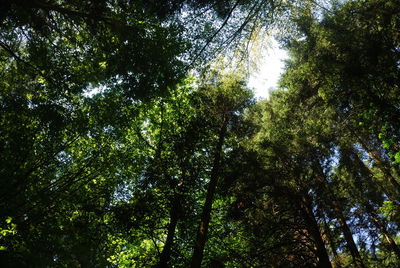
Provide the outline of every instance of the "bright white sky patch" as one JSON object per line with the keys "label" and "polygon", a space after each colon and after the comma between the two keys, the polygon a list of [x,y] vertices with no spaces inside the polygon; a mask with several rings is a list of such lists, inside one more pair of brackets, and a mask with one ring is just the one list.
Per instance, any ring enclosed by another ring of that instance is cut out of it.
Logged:
{"label": "bright white sky patch", "polygon": [[[279,48],[279,43],[273,39],[270,41],[270,45],[264,48],[261,54],[262,59],[259,60],[259,71],[253,71],[249,78],[248,87],[254,89],[255,97],[257,98],[268,99],[270,91],[277,88],[277,84],[281,74],[283,73],[284,64],[284,60],[289,57],[287,51]],[[91,98],[94,95],[98,93],[103,92],[106,88],[105,86],[97,87],[89,86],[83,96]]]}
{"label": "bright white sky patch", "polygon": [[259,67],[259,71],[251,74],[249,81],[248,86],[255,89],[255,96],[258,98],[268,98],[270,89],[276,89],[279,78],[283,71],[284,65],[284,59],[288,59],[288,55],[286,51],[279,48],[278,42],[272,39],[271,46],[267,47],[263,53],[263,58]]}

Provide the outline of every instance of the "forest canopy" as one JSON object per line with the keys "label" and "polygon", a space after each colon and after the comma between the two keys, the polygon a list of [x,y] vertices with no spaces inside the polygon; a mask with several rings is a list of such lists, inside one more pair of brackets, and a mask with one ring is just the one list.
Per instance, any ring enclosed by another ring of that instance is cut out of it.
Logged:
{"label": "forest canopy", "polygon": [[[0,7],[0,261],[2,267],[397,267],[400,263],[400,4],[397,0],[175,0],[161,1],[97,0],[3,0]],[[275,38],[290,55],[279,83],[267,100],[256,99],[247,84],[261,46],[269,38]]]}

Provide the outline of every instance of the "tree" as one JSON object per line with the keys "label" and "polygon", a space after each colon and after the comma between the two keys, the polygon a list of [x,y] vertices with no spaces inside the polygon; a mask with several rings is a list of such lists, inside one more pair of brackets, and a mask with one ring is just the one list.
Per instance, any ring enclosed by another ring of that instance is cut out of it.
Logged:
{"label": "tree", "polygon": [[213,70],[210,75],[198,91],[202,96],[202,101],[204,105],[203,109],[203,113],[209,113],[210,117],[206,119],[214,122],[212,126],[216,132],[212,155],[212,165],[209,177],[209,182],[207,188],[207,192],[204,205],[202,211],[201,218],[194,247],[194,250],[191,262],[191,267],[200,267],[203,257],[203,252],[207,237],[213,201],[221,170],[221,163],[225,140],[227,139],[227,132],[234,122],[237,113],[244,109],[250,103],[251,93],[244,86],[243,80],[232,75],[228,75],[222,76]]}
{"label": "tree", "polygon": [[[2,258],[9,263],[44,265],[55,262],[85,265],[106,263],[111,247],[107,237],[108,230],[116,227],[105,223],[111,221],[113,212],[109,208],[115,189],[121,182],[117,172],[127,155],[120,140],[121,134],[128,126],[137,107],[134,102],[145,100],[164,93],[182,77],[183,64],[176,58],[185,48],[174,26],[161,25],[155,15],[144,10],[142,14],[135,11],[136,6],[123,7],[124,3],[93,2],[28,1],[4,2],[10,8],[2,9],[2,30],[0,43],[2,83],[1,88],[1,152],[3,160],[0,167],[1,181],[1,227],[6,226],[5,220],[9,218],[16,227],[16,234],[2,239]],[[103,90],[103,94],[91,97],[89,92],[97,88]],[[93,237],[100,239],[104,244],[96,242]],[[53,245],[51,249],[45,250],[48,244]],[[74,238],[71,233],[79,234]]]}
{"label": "tree", "polygon": [[[267,1],[220,1],[212,0],[130,1],[120,0],[104,1],[2,1],[0,44],[0,219],[0,261],[7,266],[74,266],[202,267],[292,267],[373,266],[396,266],[400,259],[398,228],[400,221],[399,154],[399,9],[396,1]],[[245,84],[249,69],[242,64],[256,36],[276,25],[283,44],[291,53],[278,89],[270,98],[253,105],[252,94]],[[237,65],[232,73],[208,67],[206,63],[222,52],[230,57],[223,65]],[[200,77],[198,82],[186,73],[190,70]]]}

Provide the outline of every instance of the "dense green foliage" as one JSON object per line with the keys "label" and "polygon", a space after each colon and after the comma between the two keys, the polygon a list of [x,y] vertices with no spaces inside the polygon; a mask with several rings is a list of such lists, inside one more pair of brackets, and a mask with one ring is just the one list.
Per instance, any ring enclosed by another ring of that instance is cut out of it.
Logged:
{"label": "dense green foliage", "polygon": [[[3,1],[0,17],[0,266],[6,267],[398,267],[400,260],[400,87],[400,4],[397,0],[307,1],[245,1],[190,0],[148,1],[104,0],[98,1],[18,0]],[[248,71],[241,64],[235,70],[208,63],[221,51],[236,64],[248,55],[250,44],[261,27],[266,31],[274,27],[281,44],[291,53],[278,87],[267,100],[254,101],[252,91],[246,86]]]}

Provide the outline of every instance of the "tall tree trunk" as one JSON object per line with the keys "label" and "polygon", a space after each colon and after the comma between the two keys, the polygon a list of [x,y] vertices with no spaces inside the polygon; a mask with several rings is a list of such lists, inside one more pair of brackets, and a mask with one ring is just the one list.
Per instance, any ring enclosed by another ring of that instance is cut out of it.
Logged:
{"label": "tall tree trunk", "polygon": [[221,163],[222,148],[224,141],[227,128],[227,123],[225,118],[222,123],[215,151],[214,159],[209,183],[207,189],[206,199],[203,208],[200,222],[194,247],[194,252],[192,256],[191,264],[190,268],[197,268],[201,267],[201,263],[203,258],[203,253],[205,245],[207,239],[208,229],[211,216],[212,205],[215,192],[218,180]]}
{"label": "tall tree trunk", "polygon": [[[179,192],[177,192],[174,197],[170,211],[170,222],[168,226],[167,237],[165,244],[162,251],[160,255],[160,259],[158,265],[155,267],[160,268],[168,267],[168,262],[170,261],[172,245],[173,245],[173,240],[175,235],[176,227],[180,217],[181,205],[181,196]],[[179,188],[178,191],[180,190]]]}
{"label": "tall tree trunk", "polygon": [[325,189],[329,197],[328,198],[335,213],[337,219],[342,229],[347,245],[348,249],[349,249],[354,261],[355,267],[363,268],[365,267],[363,263],[357,247],[354,241],[351,231],[346,222],[346,220],[343,214],[341,206],[331,189],[329,183],[326,178],[321,165],[317,162],[317,169],[319,173],[319,176],[317,176],[317,179],[322,185]]}
{"label": "tall tree trunk", "polygon": [[309,230],[312,237],[315,243],[317,250],[316,254],[318,258],[318,267],[325,268],[330,268],[332,267],[325,245],[321,236],[320,230],[314,214],[312,208],[312,204],[308,195],[306,193],[301,196],[303,206],[302,206],[306,216],[305,220],[307,224],[307,229]]}
{"label": "tall tree trunk", "polygon": [[322,218],[326,236],[327,238],[328,243],[330,246],[332,251],[334,263],[334,267],[337,268],[341,268],[341,263],[337,252],[337,248],[331,231],[328,224],[327,223],[325,217],[321,210],[320,217]]}
{"label": "tall tree trunk", "polygon": [[390,169],[387,168],[384,164],[382,160],[370,150],[363,140],[349,128],[351,133],[356,139],[359,144],[360,144],[364,151],[366,151],[370,158],[375,162],[378,167],[389,180],[396,190],[396,196],[400,196],[400,185],[391,173]]}
{"label": "tall tree trunk", "polygon": [[167,238],[165,244],[161,253],[159,262],[156,267],[161,268],[167,267],[170,260],[172,247],[176,229],[178,222],[181,218],[182,206],[182,202],[184,198],[183,192],[184,190],[184,185],[186,181],[186,173],[188,166],[188,158],[182,161],[180,166],[182,171],[182,175],[178,184],[175,191],[171,205],[170,212],[170,222],[168,226],[167,234]]}
{"label": "tall tree trunk", "polygon": [[382,184],[374,175],[371,171],[366,165],[358,156],[357,154],[354,154],[356,163],[367,175],[371,180],[371,183],[375,183],[378,187],[381,192],[384,193],[389,200],[398,205],[399,205],[399,200],[389,191],[387,191],[387,190]]}
{"label": "tall tree trunk", "polygon": [[371,217],[375,225],[381,232],[385,239],[388,243],[392,251],[395,253],[399,260],[400,260],[400,250],[398,246],[393,239],[387,230],[385,225],[384,224],[380,219],[374,208],[368,202],[364,202],[364,206],[366,210],[366,211]]}

